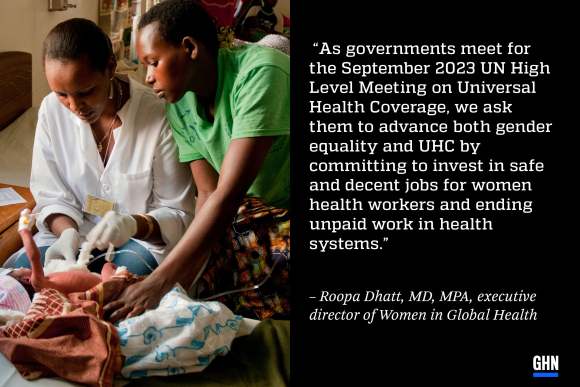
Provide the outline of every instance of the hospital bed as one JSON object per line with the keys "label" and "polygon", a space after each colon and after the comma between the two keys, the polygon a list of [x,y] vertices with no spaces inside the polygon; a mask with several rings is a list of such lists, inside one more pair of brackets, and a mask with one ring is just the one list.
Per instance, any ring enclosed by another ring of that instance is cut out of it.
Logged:
{"label": "hospital bed", "polygon": [[20,52],[5,52],[0,54],[0,189],[5,192],[7,188],[15,190],[28,203],[22,204],[16,204],[0,207],[0,267],[15,252],[23,246],[17,232],[17,220],[20,211],[25,208],[32,209],[36,204],[28,188],[29,186],[32,157],[32,149],[37,118],[38,108],[32,108],[32,77],[31,54]]}

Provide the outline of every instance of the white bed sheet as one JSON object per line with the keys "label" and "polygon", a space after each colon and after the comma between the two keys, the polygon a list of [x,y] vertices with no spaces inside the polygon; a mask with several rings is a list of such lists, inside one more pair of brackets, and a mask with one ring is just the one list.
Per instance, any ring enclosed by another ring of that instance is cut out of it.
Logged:
{"label": "white bed sheet", "polygon": [[26,187],[30,187],[30,177],[32,161],[32,155],[36,125],[38,117],[38,108],[31,107],[17,119],[0,133],[0,183]]}
{"label": "white bed sheet", "polygon": [[[59,377],[51,378],[45,378],[34,380],[25,380],[8,360],[0,353],[0,387],[77,387],[75,386],[83,387],[87,385],[72,382]],[[122,387],[130,383],[135,380],[127,380],[118,378],[114,378],[114,387]]]}

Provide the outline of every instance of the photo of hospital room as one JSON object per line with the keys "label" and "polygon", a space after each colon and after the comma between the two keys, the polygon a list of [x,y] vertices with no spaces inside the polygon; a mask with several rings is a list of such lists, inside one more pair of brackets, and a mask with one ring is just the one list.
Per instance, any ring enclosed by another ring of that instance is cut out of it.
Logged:
{"label": "photo of hospital room", "polygon": [[55,386],[238,385],[275,386],[290,385],[290,0],[0,0],[0,386]]}

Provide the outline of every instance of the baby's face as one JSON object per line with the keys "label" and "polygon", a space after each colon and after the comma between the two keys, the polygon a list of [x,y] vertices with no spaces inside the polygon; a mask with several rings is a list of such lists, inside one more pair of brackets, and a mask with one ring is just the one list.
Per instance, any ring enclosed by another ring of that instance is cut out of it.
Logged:
{"label": "baby's face", "polygon": [[22,269],[14,270],[13,271],[14,277],[17,278],[30,277],[32,274],[32,270],[30,269],[20,268]]}
{"label": "baby's face", "polygon": [[28,269],[20,268],[22,269],[14,270],[8,275],[12,277],[17,280],[20,284],[24,286],[30,297],[32,299],[35,292],[31,284],[32,269]]}

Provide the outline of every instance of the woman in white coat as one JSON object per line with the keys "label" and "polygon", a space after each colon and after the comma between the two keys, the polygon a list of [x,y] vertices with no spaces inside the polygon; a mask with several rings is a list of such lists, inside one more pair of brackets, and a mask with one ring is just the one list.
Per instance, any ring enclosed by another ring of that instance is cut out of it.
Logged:
{"label": "woman in white coat", "polygon": [[[116,62],[109,39],[95,23],[84,19],[71,19],[57,25],[48,35],[43,46],[43,63],[48,82],[53,92],[44,99],[40,108],[34,146],[30,187],[37,204],[35,211],[40,213],[37,223],[39,232],[34,238],[42,253],[45,264],[52,259],[75,260],[81,243],[85,239],[95,247],[92,254],[95,258],[88,268],[99,273],[110,241],[116,248],[113,262],[139,275],[150,274],[178,242],[192,221],[195,206],[194,187],[191,173],[185,164],[179,163],[177,147],[165,116],[165,107],[148,88],[133,81],[115,77]],[[29,267],[28,257],[22,251],[12,256],[5,266]]]}

